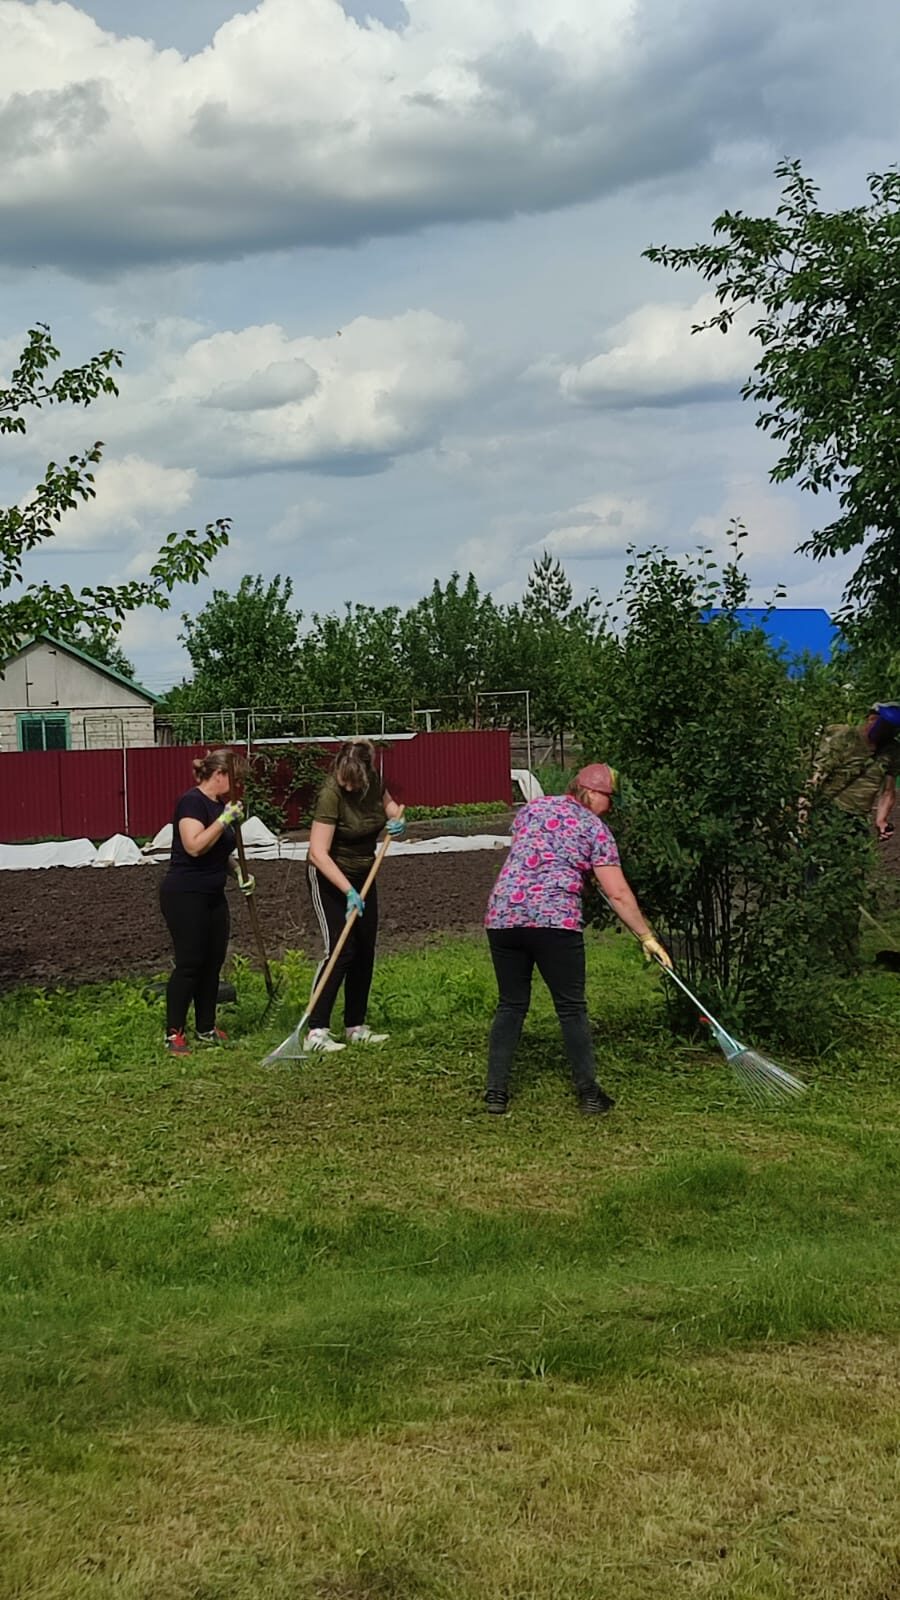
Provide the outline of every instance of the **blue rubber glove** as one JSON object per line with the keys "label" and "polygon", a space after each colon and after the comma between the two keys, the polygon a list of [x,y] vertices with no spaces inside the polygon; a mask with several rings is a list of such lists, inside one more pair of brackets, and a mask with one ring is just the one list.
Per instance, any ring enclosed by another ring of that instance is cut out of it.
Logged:
{"label": "blue rubber glove", "polygon": [[404,838],[407,830],[404,818],[390,818],[386,824],[386,832],[392,839],[397,840]]}
{"label": "blue rubber glove", "polygon": [[346,898],[347,906],[346,916],[345,920],[348,920],[354,911],[360,917],[364,916],[365,904],[360,894],[356,889],[351,887],[347,892]]}

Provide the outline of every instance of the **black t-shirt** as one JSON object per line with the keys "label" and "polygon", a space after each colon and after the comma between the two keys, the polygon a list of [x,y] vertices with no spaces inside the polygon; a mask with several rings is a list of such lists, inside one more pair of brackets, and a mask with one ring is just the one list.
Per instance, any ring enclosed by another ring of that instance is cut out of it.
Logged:
{"label": "black t-shirt", "polygon": [[224,808],[224,801],[210,799],[197,788],[193,788],[180,798],[176,806],[173,821],[173,838],[169,869],[162,885],[168,890],[208,892],[224,888],[227,876],[228,860],[235,847],[235,833],[233,828],[225,827],[221,835],[203,855],[191,856],[185,849],[181,839],[179,826],[180,820],[188,818],[195,819],[206,829],[220,816]]}

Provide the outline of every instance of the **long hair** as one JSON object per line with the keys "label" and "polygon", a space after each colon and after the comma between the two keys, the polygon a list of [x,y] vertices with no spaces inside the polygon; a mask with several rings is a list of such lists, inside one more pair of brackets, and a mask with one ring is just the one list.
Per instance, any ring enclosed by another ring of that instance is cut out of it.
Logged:
{"label": "long hair", "polygon": [[353,792],[367,793],[373,778],[375,767],[375,748],[370,740],[363,738],[346,741],[338,751],[332,764],[331,770],[337,782],[340,786]]}
{"label": "long hair", "polygon": [[[204,756],[195,758],[192,764],[194,777],[196,784],[205,781],[216,773],[228,773],[229,767],[229,758],[233,753],[226,749],[221,748],[209,752]],[[242,766],[240,757],[233,757],[237,777],[241,774]]]}

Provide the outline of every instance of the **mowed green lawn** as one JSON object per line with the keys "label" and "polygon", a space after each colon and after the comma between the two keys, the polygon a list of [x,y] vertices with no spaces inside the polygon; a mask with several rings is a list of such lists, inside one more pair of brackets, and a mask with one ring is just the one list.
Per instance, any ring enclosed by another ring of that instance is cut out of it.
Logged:
{"label": "mowed green lawn", "polygon": [[900,1595],[900,978],[872,974],[842,991],[841,1010],[858,1019],[854,1041],[816,1062],[789,1061],[812,1085],[801,1105],[761,1113],[744,1102],[715,1051],[673,1047],[664,1033],[659,986],[626,939],[590,940],[590,992],[604,1084],[619,1100],[609,1119],[580,1119],[571,1100],[554,1020],[542,994],[528,1022],[511,1116],[488,1118],[479,1101],[493,985],[484,948],[460,942],[381,962],[373,1018],[393,1031],[385,1049],[263,1070],[257,1063],[301,1010],[307,968],[289,962],[287,1007],[260,1032],[261,982],[243,974],[231,1048],[175,1062],[160,1053],[161,1006],[128,986],[0,1000],[3,1141],[0,1312],[2,1502],[0,1596],[66,1600],[298,1600],[521,1600],[716,1596],[716,1600],[896,1600]]}

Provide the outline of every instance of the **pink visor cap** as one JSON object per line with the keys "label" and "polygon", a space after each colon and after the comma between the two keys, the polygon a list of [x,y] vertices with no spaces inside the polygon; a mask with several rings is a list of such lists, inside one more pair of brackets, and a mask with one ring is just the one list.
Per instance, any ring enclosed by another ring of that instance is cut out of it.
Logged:
{"label": "pink visor cap", "polygon": [[576,777],[576,783],[581,788],[613,796],[617,793],[619,785],[618,772],[605,763],[594,763],[586,766],[579,771]]}

